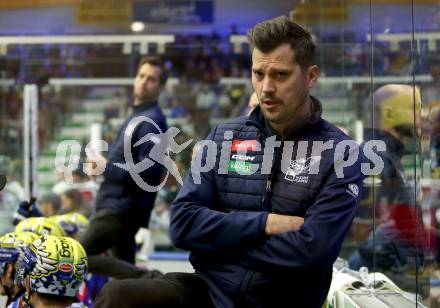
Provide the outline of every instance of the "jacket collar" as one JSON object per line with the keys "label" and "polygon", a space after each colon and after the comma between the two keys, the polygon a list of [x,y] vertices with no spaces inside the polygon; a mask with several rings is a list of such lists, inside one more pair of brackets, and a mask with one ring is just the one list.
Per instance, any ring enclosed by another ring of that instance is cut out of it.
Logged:
{"label": "jacket collar", "polygon": [[133,105],[132,106],[133,113],[136,113],[144,111],[154,106],[158,105],[158,103],[157,101],[153,101],[153,102],[144,103],[140,105],[137,106]]}

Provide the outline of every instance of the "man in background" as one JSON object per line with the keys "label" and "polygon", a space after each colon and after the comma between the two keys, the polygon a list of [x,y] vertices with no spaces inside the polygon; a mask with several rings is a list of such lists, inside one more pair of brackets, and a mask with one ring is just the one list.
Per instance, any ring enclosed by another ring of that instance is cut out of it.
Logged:
{"label": "man in background", "polygon": [[[147,227],[156,196],[156,192],[147,191],[138,186],[128,171],[114,164],[118,163],[125,164],[126,160],[124,154],[124,142],[131,139],[130,147],[134,165],[149,157],[150,151],[155,144],[155,140],[149,140],[135,147],[135,143],[148,134],[158,134],[167,131],[166,120],[158,104],[158,98],[167,81],[167,74],[163,67],[160,59],[156,57],[147,57],[140,60],[134,84],[134,101],[131,114],[122,125],[115,140],[110,146],[107,159],[96,153],[89,157],[89,162],[94,162],[99,166],[106,166],[103,175],[104,180],[99,189],[96,202],[96,212],[91,221],[89,228],[80,241],[84,247],[88,256],[97,255],[113,247],[114,256],[133,264],[135,260],[135,235],[140,227]],[[161,180],[163,169],[162,165],[156,163],[139,174],[142,179],[151,186],[158,186]],[[156,125],[146,121],[140,121],[137,125],[132,122],[136,117],[146,117],[152,120]],[[93,258],[90,257],[89,271],[94,272]]]}
{"label": "man in background", "polygon": [[[405,154],[416,155],[415,140],[420,133],[421,97],[419,89],[410,85],[388,84],[377,89],[373,95],[373,105],[374,128],[367,128],[364,133],[364,138],[366,142],[370,140],[382,140],[386,145],[386,151],[377,151],[384,165],[381,175],[366,178],[363,184],[363,197],[358,215],[353,225],[362,223],[372,226],[374,214],[376,228],[370,232],[369,236],[352,255],[349,259],[349,267],[356,270],[363,266],[367,267],[371,270],[382,272],[404,290],[414,292],[418,292],[426,296],[429,287],[426,280],[426,259],[427,239],[421,216],[421,208],[415,194],[415,181],[407,178],[402,160]],[[416,272],[420,283],[416,283]]]}

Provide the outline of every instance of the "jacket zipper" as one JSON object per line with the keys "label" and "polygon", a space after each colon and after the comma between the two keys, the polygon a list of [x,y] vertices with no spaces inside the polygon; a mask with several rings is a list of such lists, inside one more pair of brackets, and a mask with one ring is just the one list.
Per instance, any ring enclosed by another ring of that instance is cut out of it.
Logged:
{"label": "jacket zipper", "polygon": [[266,210],[268,210],[268,205],[266,204],[266,200],[268,200],[268,194],[270,193],[271,189],[271,178],[270,174],[267,178],[266,184],[265,191],[262,198],[263,209]]}
{"label": "jacket zipper", "polygon": [[[272,186],[272,177],[274,173],[274,162],[276,162],[277,153],[278,153],[277,148],[275,148],[274,159],[272,163],[271,172],[267,177],[266,180],[266,185],[265,190],[263,194],[262,200],[262,204],[263,210],[268,211],[270,211],[269,196]],[[252,124],[253,126],[257,127],[264,137],[271,137],[266,133],[265,132],[265,128],[259,123],[249,119],[248,124]]]}
{"label": "jacket zipper", "polygon": [[280,140],[281,142],[281,146],[274,149],[274,157],[273,159],[271,172],[267,180],[266,185],[266,204],[265,209],[269,212],[273,211],[272,210],[270,203],[270,194],[272,189],[272,185],[273,179],[275,179],[277,175],[278,172],[282,172],[280,167],[282,156],[284,142],[284,138]]}
{"label": "jacket zipper", "polygon": [[276,174],[277,170],[277,163],[280,162],[280,156],[279,158],[282,148],[283,147],[279,148],[278,147],[274,149],[273,163],[272,161],[271,173],[267,176],[265,191],[262,200],[263,206],[263,210],[268,211],[266,212],[271,212],[270,199],[270,195],[272,188],[272,180]]}
{"label": "jacket zipper", "polygon": [[270,192],[271,188],[271,180],[268,180],[266,184],[266,192]]}

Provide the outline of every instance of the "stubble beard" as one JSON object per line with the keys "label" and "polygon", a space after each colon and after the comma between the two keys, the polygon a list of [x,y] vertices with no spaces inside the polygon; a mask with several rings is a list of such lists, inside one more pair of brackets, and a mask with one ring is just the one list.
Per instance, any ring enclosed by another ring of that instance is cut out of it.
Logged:
{"label": "stubble beard", "polygon": [[138,106],[139,105],[143,105],[143,104],[152,102],[157,100],[157,97],[153,96],[151,93],[145,93],[142,95],[135,94],[135,100]]}
{"label": "stubble beard", "polygon": [[[309,92],[305,92],[298,95],[302,97],[299,104],[295,105],[293,111],[287,110],[280,108],[283,110],[278,110],[273,114],[263,108],[263,114],[268,121],[276,125],[285,125],[287,126],[297,118],[303,115],[302,109],[309,99]],[[280,100],[275,101],[281,106],[286,106],[285,102]]]}

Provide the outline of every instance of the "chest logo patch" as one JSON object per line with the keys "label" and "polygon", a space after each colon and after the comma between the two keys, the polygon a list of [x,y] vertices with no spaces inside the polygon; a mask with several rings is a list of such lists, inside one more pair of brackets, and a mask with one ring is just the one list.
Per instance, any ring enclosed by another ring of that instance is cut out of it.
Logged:
{"label": "chest logo patch", "polygon": [[286,172],[285,179],[291,182],[304,183],[308,183],[309,177],[308,175],[303,175],[306,174],[309,170],[311,161],[311,157],[307,159],[303,158],[302,159],[294,160],[290,160],[289,167],[287,171]]}
{"label": "chest logo patch", "polygon": [[251,174],[252,172],[251,168],[252,164],[248,161],[231,160],[230,162],[229,160],[228,171],[232,171],[243,174]]}
{"label": "chest logo patch", "polygon": [[255,158],[255,156],[250,156],[235,154],[233,154],[231,158],[235,160],[246,161],[253,161]]}
{"label": "chest logo patch", "polygon": [[257,140],[241,140],[235,139],[232,141],[231,150],[232,152],[243,151],[257,151]]}

